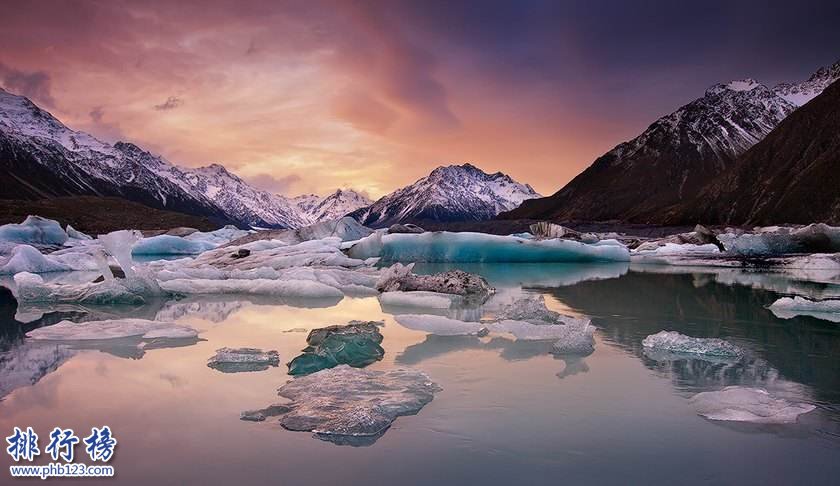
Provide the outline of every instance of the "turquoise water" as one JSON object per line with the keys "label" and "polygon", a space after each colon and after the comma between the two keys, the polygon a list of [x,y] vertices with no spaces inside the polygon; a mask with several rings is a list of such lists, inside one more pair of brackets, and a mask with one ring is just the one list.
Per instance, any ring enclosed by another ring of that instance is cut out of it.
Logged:
{"label": "turquoise water", "polygon": [[[95,343],[65,359],[36,382],[13,389],[0,402],[0,431],[32,425],[44,438],[54,425],[88,431],[89,427],[108,424],[120,442],[112,463],[121,484],[473,484],[837,484],[840,473],[840,325],[811,318],[778,319],[765,307],[792,286],[824,293],[824,285],[789,281],[777,275],[714,270],[631,267],[627,265],[461,265],[486,276],[499,291],[498,298],[541,292],[552,309],[590,317],[597,329],[595,352],[588,357],[559,359],[548,353],[551,343],[517,341],[504,337],[435,336],[402,328],[375,298],[346,298],[338,302],[280,304],[269,299],[230,298],[159,302],[137,309],[107,309],[108,314],[176,320],[202,330],[200,341],[179,347],[139,350],[131,343]],[[380,439],[366,447],[341,446],[313,438],[310,433],[286,431],[271,419],[261,424],[239,421],[239,412],[278,402],[275,390],[290,378],[283,365],[263,372],[224,374],[205,366],[217,348],[247,346],[278,350],[283,363],[298,355],[307,334],[292,330],[344,323],[352,319],[383,320],[385,358],[369,368],[413,367],[425,372],[444,389],[415,416],[400,417]],[[736,384],[761,386],[785,396],[818,406],[793,425],[773,426],[709,421],[697,415],[687,400],[695,393]],[[721,337],[749,350],[751,358],[737,364],[646,356],[640,343],[645,336],[667,328],[697,337]],[[23,333],[33,326],[5,322],[3,348],[25,361]],[[90,309],[62,309],[63,314],[47,314],[37,326],[66,317],[81,319]],[[429,273],[449,267],[426,265],[415,270]],[[475,309],[458,312],[461,317],[478,313]],[[11,463],[4,453],[3,468]]]}

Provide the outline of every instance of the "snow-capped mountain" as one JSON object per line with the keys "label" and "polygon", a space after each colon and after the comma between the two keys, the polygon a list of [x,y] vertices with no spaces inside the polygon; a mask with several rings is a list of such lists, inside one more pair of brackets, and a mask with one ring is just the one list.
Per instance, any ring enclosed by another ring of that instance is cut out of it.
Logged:
{"label": "snow-capped mountain", "polygon": [[349,214],[366,226],[381,227],[400,222],[421,222],[425,220],[444,221],[462,221],[491,219],[501,212],[510,210],[520,205],[524,200],[541,196],[528,185],[516,182],[507,175],[500,172],[489,174],[470,164],[437,167],[427,176],[380,199],[369,206]]}
{"label": "snow-capped mountain", "polygon": [[801,104],[817,95],[832,81],[840,77],[840,62],[830,67],[822,68],[805,82],[779,85],[772,89],[752,79],[745,79],[712,86],[704,95],[656,121],[637,137],[616,147],[596,160],[592,165],[552,196],[528,201],[519,208],[500,217],[511,218],[592,221],[619,220],[643,223],[660,222],[667,208],[696,196],[700,189],[731,166],[738,157],[762,139]]}
{"label": "snow-capped mountain", "polygon": [[360,208],[366,207],[372,203],[370,199],[363,195],[351,189],[339,189],[325,198],[312,194],[298,196],[290,200],[298,209],[302,217],[311,223],[340,218]]}
{"label": "snow-capped mountain", "polygon": [[310,223],[309,219],[283,197],[256,189],[218,165],[194,169],[179,167],[131,143],[118,142],[112,146],[86,133],[72,130],[26,98],[0,89],[0,182],[3,186],[3,197],[28,199],[68,195],[120,196],[152,207],[213,217],[220,221],[233,222],[243,226],[274,227],[297,227]]}

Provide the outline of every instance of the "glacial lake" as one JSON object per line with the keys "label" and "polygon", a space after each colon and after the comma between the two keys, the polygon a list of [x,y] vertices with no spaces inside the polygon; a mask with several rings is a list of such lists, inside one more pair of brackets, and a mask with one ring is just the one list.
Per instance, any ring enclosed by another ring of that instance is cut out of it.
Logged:
{"label": "glacial lake", "polygon": [[[119,484],[281,484],[285,485],[572,484],[838,484],[840,473],[840,324],[808,317],[780,319],[765,307],[791,288],[819,293],[834,291],[819,284],[793,282],[777,274],[731,270],[627,265],[496,264],[457,266],[485,276],[503,298],[524,294],[543,294],[550,309],[590,318],[596,327],[594,354],[584,357],[557,357],[549,353],[551,342],[517,341],[510,336],[437,336],[404,328],[392,317],[404,310],[383,308],[376,297],[345,298],[339,301],[278,303],[277,299],[236,298],[190,298],[131,309],[110,308],[96,310],[109,316],[173,319],[201,330],[200,341],[177,347],[136,349],[136,343],[93,343],[69,356],[34,383],[8,390],[0,402],[0,430],[30,426],[40,433],[42,452],[48,432],[56,426],[87,432],[92,426],[109,425],[119,442],[112,463]],[[356,320],[383,320],[385,359],[368,367],[379,370],[406,367],[422,370],[443,389],[417,415],[399,417],[382,437],[365,447],[338,445],[312,437],[312,433],[285,431],[273,417],[263,422],[241,422],[239,413],[282,401],[275,390],[290,379],[284,366],[305,347],[306,330]],[[761,386],[780,395],[818,407],[791,425],[769,425],[714,421],[699,416],[688,401],[694,394],[730,385]],[[720,337],[749,351],[751,358],[736,362],[651,356],[640,345],[646,335],[670,329],[695,337]],[[216,349],[226,346],[276,349],[282,364],[260,372],[222,373],[205,365]],[[65,318],[81,318],[86,310],[62,308],[31,324],[2,322],[4,357],[26,366],[26,330]],[[417,265],[417,273],[430,273],[452,268],[444,265]],[[480,311],[439,311],[468,321]],[[106,484],[113,480],[93,479],[72,484]],[[3,469],[13,463],[3,453]],[[37,463],[50,462],[43,452]],[[80,446],[76,457],[87,458]]]}

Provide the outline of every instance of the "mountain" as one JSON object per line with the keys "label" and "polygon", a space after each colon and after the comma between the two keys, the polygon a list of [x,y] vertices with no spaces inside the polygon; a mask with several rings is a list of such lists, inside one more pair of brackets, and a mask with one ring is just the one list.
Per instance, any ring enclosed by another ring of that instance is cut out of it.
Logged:
{"label": "mountain", "polygon": [[0,182],[3,186],[1,198],[30,200],[64,196],[117,196],[155,208],[208,217],[218,222],[233,222],[241,226],[276,227],[299,227],[309,222],[284,197],[256,189],[218,165],[195,169],[179,167],[131,143],[119,142],[113,145],[105,143],[86,133],[72,130],[28,99],[0,89]]}
{"label": "mountain", "polygon": [[840,225],[840,119],[840,81],[836,81],[811,101],[782,121],[776,129],[740,157],[731,169],[707,186],[696,199],[671,209],[668,222],[698,221],[723,224],[754,224],[803,223],[822,222]]}
{"label": "mountain", "polygon": [[384,227],[395,223],[431,221],[472,221],[492,219],[502,211],[508,211],[520,205],[523,201],[540,196],[529,185],[516,182],[508,176],[500,172],[488,174],[470,164],[437,167],[430,175],[381,198],[369,206],[357,210],[350,214],[362,224],[373,227]]}
{"label": "mountain", "polygon": [[830,67],[822,68],[804,82],[794,84],[784,83],[771,89],[751,79],[747,79],[713,86],[702,96],[654,122],[640,136],[619,145],[595,161],[592,165],[552,196],[527,201],[520,207],[499,217],[509,219],[547,219],[567,221],[595,221],[618,220],[635,223],[661,223],[667,217],[663,209],[696,197],[701,189],[733,165],[737,157],[761,140],[785,118],[840,76],[840,61]]}
{"label": "mountain", "polygon": [[325,198],[313,194],[297,196],[290,201],[296,206],[300,215],[310,223],[340,218],[356,210],[370,205],[372,202],[369,198],[351,189],[339,189]]}

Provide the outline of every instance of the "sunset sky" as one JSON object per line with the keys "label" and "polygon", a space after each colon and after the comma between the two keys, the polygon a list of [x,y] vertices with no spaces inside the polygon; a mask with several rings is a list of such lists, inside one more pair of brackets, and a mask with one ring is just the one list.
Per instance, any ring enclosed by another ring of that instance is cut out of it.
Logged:
{"label": "sunset sky", "polygon": [[749,76],[770,85],[782,81],[803,79],[818,67],[840,59],[839,2],[708,2],[690,8],[681,2],[383,1],[128,2],[104,1],[3,1],[0,34],[0,86],[29,97],[73,128],[88,131],[108,141],[130,140],[180,165],[195,166],[218,162],[262,188],[288,195],[353,187],[376,197],[411,182],[441,164],[471,162],[487,171],[501,170],[547,195],[558,189],[602,153],[637,134],[658,117],[701,95],[710,84]]}

